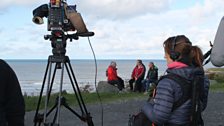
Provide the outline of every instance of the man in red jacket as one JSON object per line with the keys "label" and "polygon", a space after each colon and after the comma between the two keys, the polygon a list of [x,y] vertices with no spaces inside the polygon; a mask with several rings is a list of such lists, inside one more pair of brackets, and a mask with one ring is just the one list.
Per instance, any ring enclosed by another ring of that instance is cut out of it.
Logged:
{"label": "man in red jacket", "polygon": [[121,91],[124,87],[124,82],[117,74],[116,62],[114,61],[112,61],[107,70],[108,83],[112,85],[118,84],[117,85],[118,89]]}
{"label": "man in red jacket", "polygon": [[[142,60],[137,60],[137,63],[134,69],[133,70],[131,77],[130,81],[129,79],[130,90],[136,92],[136,91],[140,92],[144,91],[143,90],[141,82],[144,78],[146,69],[143,63],[142,64]],[[135,81],[135,86],[133,90],[133,84]]]}

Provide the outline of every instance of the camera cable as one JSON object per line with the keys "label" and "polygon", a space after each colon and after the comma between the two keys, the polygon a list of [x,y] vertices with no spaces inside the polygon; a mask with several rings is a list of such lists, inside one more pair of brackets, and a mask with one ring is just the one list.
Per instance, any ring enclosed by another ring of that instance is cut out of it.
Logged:
{"label": "camera cable", "polygon": [[103,111],[103,107],[102,100],[99,94],[96,83],[97,83],[97,62],[96,58],[95,53],[90,40],[88,36],[88,41],[93,55],[95,64],[95,77],[94,82],[97,95],[100,102],[101,114],[101,126],[103,126],[103,116],[104,112]]}

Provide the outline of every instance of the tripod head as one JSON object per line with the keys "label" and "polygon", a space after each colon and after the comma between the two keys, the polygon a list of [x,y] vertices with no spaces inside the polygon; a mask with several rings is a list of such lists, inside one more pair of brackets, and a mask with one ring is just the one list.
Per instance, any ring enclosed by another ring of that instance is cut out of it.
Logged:
{"label": "tripod head", "polygon": [[64,56],[66,52],[67,39],[71,39],[70,40],[71,43],[73,39],[78,41],[79,37],[86,37],[93,36],[94,34],[94,32],[79,33],[69,34],[65,34],[63,31],[59,30],[57,31],[53,31],[52,30],[51,35],[45,35],[44,38],[45,40],[49,40],[51,41],[51,45],[53,49],[52,50],[53,55],[56,56]]}

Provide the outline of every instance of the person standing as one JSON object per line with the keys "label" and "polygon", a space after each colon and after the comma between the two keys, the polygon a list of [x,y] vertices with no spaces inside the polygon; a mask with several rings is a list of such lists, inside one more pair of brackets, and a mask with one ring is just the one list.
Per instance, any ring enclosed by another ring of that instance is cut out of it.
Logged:
{"label": "person standing", "polygon": [[20,86],[19,82],[15,73],[12,69],[5,61],[1,60],[0,61],[0,126],[24,126],[24,125],[25,105]]}
{"label": "person standing", "polygon": [[116,68],[117,65],[115,61],[111,61],[110,65],[108,66],[107,73],[107,82],[112,85],[117,85],[118,89],[121,91],[123,88],[124,90],[124,82],[122,78],[117,75],[117,66]]}
{"label": "person standing", "polygon": [[[146,72],[144,64],[143,65],[142,60],[137,60],[136,65],[132,72],[131,79],[129,80],[130,90],[136,92],[136,91],[141,92],[143,91],[143,88],[141,82],[144,78],[145,74],[145,70]],[[135,81],[135,85],[133,89],[133,84]]]}

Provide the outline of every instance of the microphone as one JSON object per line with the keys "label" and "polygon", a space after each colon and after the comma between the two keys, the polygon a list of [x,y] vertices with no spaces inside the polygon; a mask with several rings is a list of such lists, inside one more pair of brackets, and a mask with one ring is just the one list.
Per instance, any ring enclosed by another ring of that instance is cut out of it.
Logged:
{"label": "microphone", "polygon": [[219,25],[218,30],[217,30],[214,42],[211,54],[211,61],[214,66],[220,67],[224,65],[224,49],[223,51],[224,45],[224,17],[222,17],[222,18]]}

